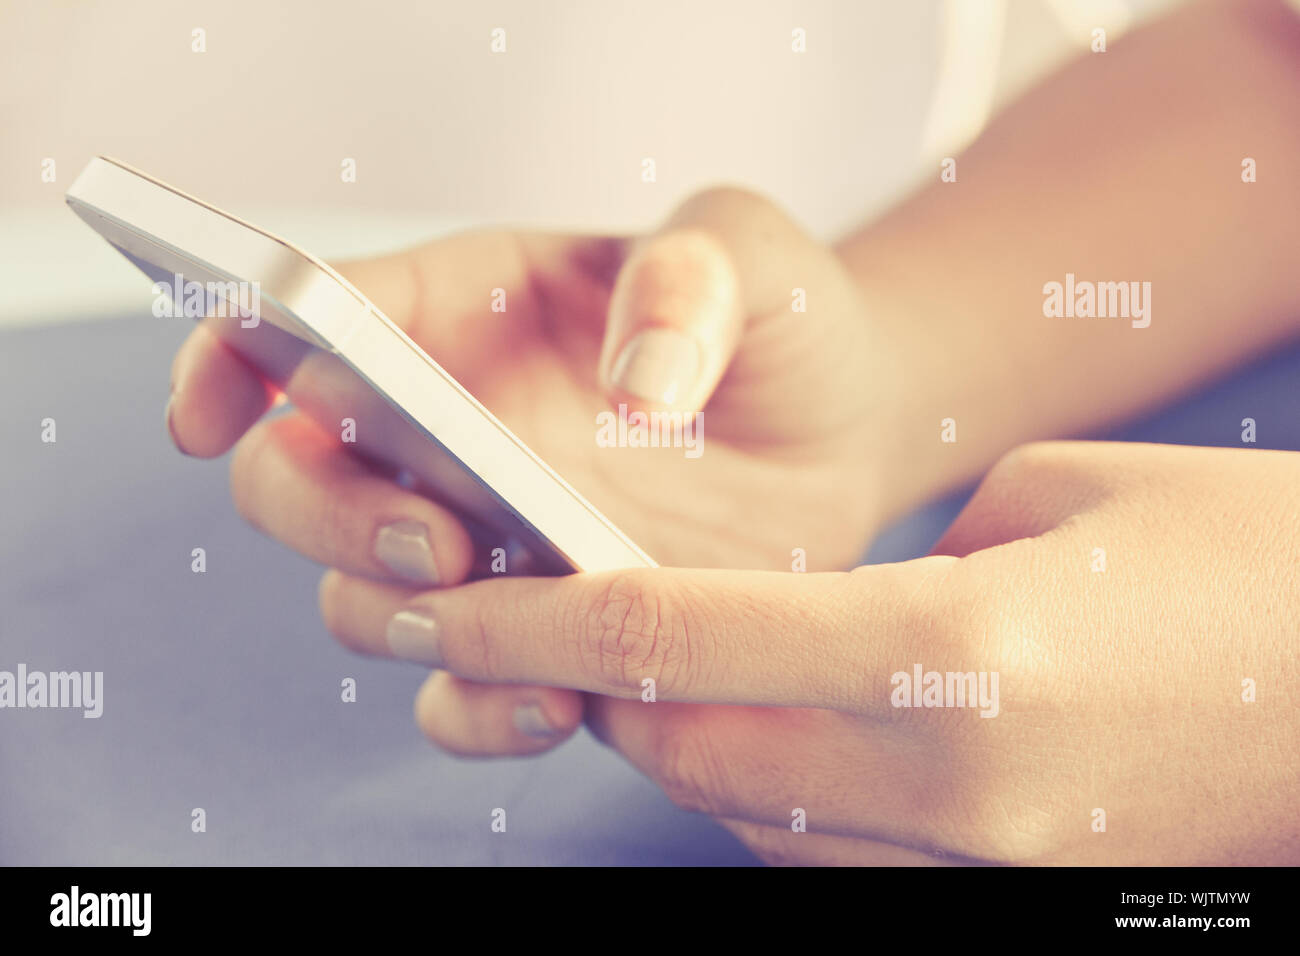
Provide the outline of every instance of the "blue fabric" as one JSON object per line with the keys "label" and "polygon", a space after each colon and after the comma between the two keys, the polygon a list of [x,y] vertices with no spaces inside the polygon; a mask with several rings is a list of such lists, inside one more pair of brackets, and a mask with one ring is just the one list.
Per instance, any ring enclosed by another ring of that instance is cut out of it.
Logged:
{"label": "blue fabric", "polygon": [[[409,666],[351,656],[324,633],[314,608],[319,569],[245,527],[230,506],[224,466],[184,458],[169,447],[162,423],[170,359],[188,327],[152,319],[125,319],[0,332],[0,501],[4,501],[0,564],[0,669],[104,671],[104,714],[95,721],[74,710],[0,710],[0,862],[7,864],[748,864],[754,858],[712,821],[676,810],[652,785],[584,732],[549,756],[521,761],[466,761],[442,755],[426,744],[411,720],[411,701],[423,675]],[[1261,446],[1300,448],[1299,348],[1263,364],[1155,419],[1126,430],[1123,437],[1208,444],[1237,444],[1241,417],[1257,418]],[[871,552],[871,560],[896,560],[924,553],[962,504],[957,495],[886,531]],[[190,552],[206,548],[207,573],[191,573]],[[57,421],[57,443],[40,442],[40,421]],[[357,702],[341,702],[341,680],[357,680]],[[207,832],[191,833],[191,810],[205,809]],[[491,813],[506,808],[507,833],[491,832]]]}

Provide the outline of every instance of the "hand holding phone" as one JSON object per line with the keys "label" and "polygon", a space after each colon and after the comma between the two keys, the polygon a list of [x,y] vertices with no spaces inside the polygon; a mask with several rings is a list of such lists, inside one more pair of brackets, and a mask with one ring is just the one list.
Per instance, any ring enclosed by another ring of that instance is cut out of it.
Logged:
{"label": "hand holding phone", "polygon": [[224,343],[319,423],[376,465],[399,473],[421,490],[454,507],[470,523],[478,539],[504,556],[507,569],[546,574],[654,566],[654,562],[537,456],[354,287],[324,263],[288,243],[119,162],[101,157],[91,161],[67,194],[71,208],[155,281],[155,289],[177,300],[196,286],[204,303],[205,322]]}
{"label": "hand holding phone", "polygon": [[[868,314],[832,249],[808,237],[769,203],[751,194],[721,188],[690,199],[658,232],[640,239],[499,229],[458,234],[398,254],[339,267],[359,297],[378,303],[400,330],[641,547],[639,551],[676,566],[813,570],[848,566],[856,559],[888,502],[881,496],[900,399],[892,390],[900,360],[863,322]],[[298,364],[292,333],[283,358],[264,375],[214,341],[223,334],[243,334],[236,319],[203,321],[176,358],[171,420],[178,445],[205,458],[241,444],[231,474],[237,502],[250,521],[305,555],[327,565],[377,575],[341,553],[332,530],[344,516],[361,523],[366,506],[354,490],[277,464],[303,452],[289,446],[308,431],[307,415],[292,410],[282,421],[257,422],[269,404],[265,384]],[[628,417],[640,410],[703,411],[694,446],[642,447],[602,421],[619,417],[622,405]],[[478,538],[473,562],[463,554],[464,533],[435,538],[442,584],[456,583],[471,564],[484,574],[503,536],[491,529],[484,540],[468,511],[447,505]],[[341,409],[332,410],[323,429],[333,447],[316,455],[340,469],[358,445],[342,444]],[[609,560],[580,562],[585,569],[644,566],[639,555],[618,544]],[[410,494],[369,512],[371,527],[417,502]],[[670,331],[699,362],[684,362],[662,346]],[[78,181],[69,202],[84,204],[105,187]],[[274,261],[245,267],[245,275],[294,275]],[[180,268],[164,261],[155,278],[171,287]],[[267,329],[269,284],[263,282],[259,334]],[[792,309],[791,288],[807,296],[808,312]],[[81,213],[107,230],[102,215],[88,207]],[[397,475],[397,469],[371,462],[367,469]],[[304,362],[304,383],[317,371],[315,362]],[[358,444],[376,433],[357,429]],[[447,502],[435,488],[424,497]]]}

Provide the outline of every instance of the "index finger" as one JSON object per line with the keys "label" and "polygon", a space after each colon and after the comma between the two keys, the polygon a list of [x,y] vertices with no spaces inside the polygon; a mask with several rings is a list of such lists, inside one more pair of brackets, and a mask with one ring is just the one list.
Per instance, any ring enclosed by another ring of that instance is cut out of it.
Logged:
{"label": "index finger", "polygon": [[853,572],[816,574],[657,568],[549,578],[491,579],[408,598],[359,578],[336,577],[322,600],[327,626],[349,646],[372,653],[417,661],[474,680],[559,686],[619,697],[693,702],[829,708],[850,712],[883,712],[889,708],[889,676],[915,659],[916,645],[944,620],[934,609],[947,590],[948,570],[960,559],[938,556],[899,564],[864,567]]}
{"label": "index finger", "polygon": [[263,415],[275,399],[277,392],[228,347],[206,324],[200,323],[181,346],[173,362],[170,394],[165,415],[168,431],[177,448],[187,454],[204,458],[222,456]]}

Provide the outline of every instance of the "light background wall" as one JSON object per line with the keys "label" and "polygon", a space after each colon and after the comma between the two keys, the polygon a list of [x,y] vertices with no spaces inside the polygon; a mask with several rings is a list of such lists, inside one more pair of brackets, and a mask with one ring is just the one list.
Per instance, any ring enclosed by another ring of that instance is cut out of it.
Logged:
{"label": "light background wall", "polygon": [[[63,193],[89,156],[111,154],[330,257],[380,251],[465,223],[499,222],[587,229],[633,230],[651,226],[693,190],[723,181],[768,192],[817,234],[832,236],[878,211],[935,168],[931,154],[961,131],[935,128],[977,113],[983,88],[1002,98],[1072,52],[1086,51],[1089,23],[1120,29],[1132,18],[1128,3],[1043,0],[544,0],[351,2],[10,0],[0,13],[0,324],[45,321],[122,308],[148,292],[110,249],[64,209]],[[357,182],[340,181],[343,158],[357,160]],[[807,30],[807,53],[791,53],[791,33]],[[506,53],[491,52],[492,29],[506,30]],[[657,183],[640,181],[645,157],[656,161]],[[57,181],[41,182],[41,162],[55,159]],[[206,30],[206,53],[192,52],[193,29]],[[951,99],[936,115],[935,95]]]}

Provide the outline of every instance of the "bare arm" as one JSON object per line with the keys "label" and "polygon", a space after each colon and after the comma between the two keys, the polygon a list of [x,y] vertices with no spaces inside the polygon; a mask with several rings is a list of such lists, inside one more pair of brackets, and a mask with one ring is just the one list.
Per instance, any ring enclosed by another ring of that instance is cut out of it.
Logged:
{"label": "bare arm", "polygon": [[[981,473],[1003,450],[1026,440],[1083,433],[1166,400],[1291,336],[1300,324],[1300,17],[1275,0],[1196,3],[1115,42],[1107,53],[1084,55],[1008,108],[957,162],[957,182],[936,182],[838,247],[871,305],[908,354],[903,386],[909,398],[899,449],[914,466],[890,498],[896,511]],[[1044,284],[1064,281],[1069,272],[1081,281],[1150,282],[1150,327],[1138,329],[1122,318],[1044,317]],[[948,416],[957,420],[957,444],[939,442],[939,422]],[[1242,182],[1242,161],[1256,160],[1258,182]]]}

